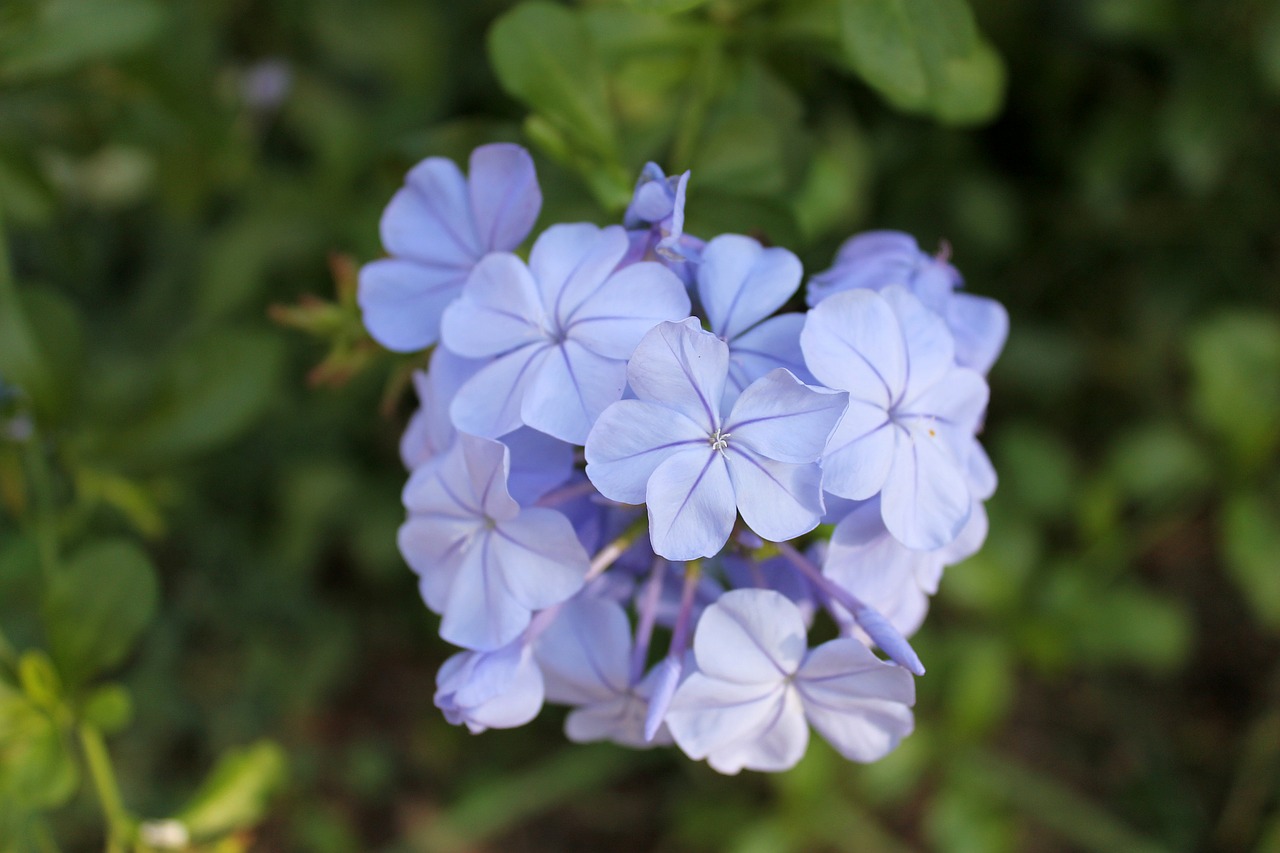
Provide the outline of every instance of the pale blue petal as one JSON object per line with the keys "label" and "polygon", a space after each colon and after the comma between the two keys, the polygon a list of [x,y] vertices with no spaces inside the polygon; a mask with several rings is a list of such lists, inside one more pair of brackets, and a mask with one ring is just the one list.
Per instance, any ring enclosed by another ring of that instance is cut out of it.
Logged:
{"label": "pale blue petal", "polygon": [[955,339],[957,364],[970,368],[984,374],[988,372],[997,359],[1005,344],[1009,328],[1009,318],[1006,309],[996,300],[965,293],[956,293],[948,302],[946,308],[946,320]]}
{"label": "pale blue petal", "polygon": [[501,440],[510,448],[510,469],[508,481],[508,489],[512,497],[521,505],[529,505],[552,490],[568,481],[574,472],[574,446],[532,428],[525,427],[506,435]]}
{"label": "pale blue petal", "polygon": [[565,323],[582,302],[594,292],[611,274],[627,252],[629,245],[626,233],[619,225],[602,228],[585,223],[554,225],[543,232],[536,241],[530,255],[530,269],[537,282],[543,304],[549,316],[561,324]]}
{"label": "pale blue petal", "polygon": [[426,348],[439,340],[442,316],[448,306],[460,293],[468,273],[467,269],[426,265],[418,262],[393,258],[376,260],[366,264],[360,270],[357,297],[365,326],[374,340],[388,349],[399,352],[412,352]]}
{"label": "pale blue petal", "polygon": [[580,596],[564,605],[554,621],[535,641],[535,651],[544,672],[548,701],[573,705],[605,702],[627,690],[632,640],[630,624],[622,606],[613,601],[596,597]]}
{"label": "pale blue petal", "polygon": [[[977,553],[984,543],[988,533],[989,521],[984,505],[975,499],[969,519],[955,540],[935,553],[939,555],[941,564],[949,566],[962,562]],[[941,569],[934,573],[918,575],[918,581],[924,590],[930,594],[936,593],[941,574]]]}
{"label": "pale blue petal", "polygon": [[954,343],[946,324],[941,316],[923,305],[918,299],[902,286],[895,285],[882,291],[881,295],[892,306],[901,327],[907,358],[907,382],[894,403],[913,399],[937,383],[954,365]]}
{"label": "pale blue petal", "polygon": [[710,435],[720,424],[720,406],[728,367],[728,346],[716,336],[702,330],[695,317],[679,322],[663,322],[647,333],[636,348],[628,365],[627,375],[632,390],[639,399],[662,404],[694,421]]}
{"label": "pale blue petal", "polygon": [[464,648],[485,651],[498,649],[515,639],[528,624],[531,614],[529,609],[518,602],[508,589],[502,577],[502,568],[491,547],[494,536],[481,532],[467,550],[452,583],[443,612],[439,635],[446,641]]}
{"label": "pale blue petal", "polygon": [[584,444],[596,420],[607,407],[621,398],[626,384],[626,362],[597,355],[573,340],[569,339],[551,348],[531,381],[521,405],[521,420],[530,426],[571,444]]}
{"label": "pale blue petal", "polygon": [[818,383],[805,364],[800,345],[800,334],[805,322],[805,314],[789,313],[770,318],[730,341],[729,380],[721,410],[727,411],[737,399],[738,394],[754,381],[777,368],[786,368],[801,381],[810,384]]}
{"label": "pale blue petal", "polygon": [[588,555],[577,538],[569,521],[563,514],[548,508],[526,508],[515,518],[499,522],[492,533],[491,552],[506,588],[520,605],[531,610],[539,610],[566,600],[580,590],[589,564]]}
{"label": "pale blue petal", "polygon": [[452,447],[456,431],[449,416],[449,405],[463,383],[486,363],[481,360],[467,359],[452,353],[443,347],[437,347],[432,355],[428,372],[415,371],[413,379],[420,404],[405,432],[400,444],[401,456],[407,468],[413,469]]}
{"label": "pale blue petal", "polygon": [[809,731],[800,697],[794,689],[787,689],[774,709],[772,717],[758,730],[709,754],[707,758],[709,766],[721,773],[733,775],[744,769],[762,772],[780,772],[793,768],[803,756],[808,744]]}
{"label": "pale blue petal", "polygon": [[523,425],[520,414],[523,398],[534,377],[552,349],[549,345],[531,344],[500,357],[480,370],[460,388],[450,406],[450,416],[457,429],[475,435],[495,438],[507,434]]}
{"label": "pale blue petal", "polygon": [[471,153],[469,169],[469,195],[474,222],[481,246],[485,251],[510,251],[517,247],[531,231],[543,202],[532,159],[524,148],[507,142],[479,146]]}
{"label": "pale blue petal", "polygon": [[832,535],[823,566],[823,574],[888,619],[893,628],[905,637],[914,633],[923,621],[928,607],[928,599],[919,582],[920,577],[931,577],[941,572],[944,560],[939,552],[909,550],[894,538],[883,524],[879,499],[874,499],[857,507],[837,525]]}
{"label": "pale blue petal", "polygon": [[823,516],[822,491],[822,470],[817,463],[796,464],[776,461],[755,453],[741,444],[730,443],[726,457],[739,511],[748,527],[764,539],[777,542],[791,539],[815,528]]}
{"label": "pale blue petal", "polygon": [[587,462],[586,473],[601,494],[612,500],[633,504],[643,503],[647,484],[655,469],[664,461],[679,450],[708,446],[707,433],[691,420],[658,404],[635,400],[623,400],[611,406],[600,416],[587,439],[585,453]]}
{"label": "pale blue petal", "polygon": [[782,248],[764,248],[755,240],[741,235],[725,234],[711,240],[703,251],[697,274],[699,296],[712,332],[727,340],[732,340],[782,307],[799,286],[803,271],[800,261],[792,252]]}
{"label": "pale blue petal", "polygon": [[907,547],[923,550],[940,548],[957,538],[971,511],[971,499],[964,476],[951,451],[941,439],[918,435],[899,428],[896,435],[892,466],[883,486],[881,501],[883,519],[890,532]]}
{"label": "pale blue petal", "polygon": [[895,283],[905,284],[910,281],[922,255],[915,239],[908,234],[894,231],[871,231],[852,236],[840,247],[833,267],[812,277],[807,292],[808,305],[813,306],[835,293],[857,288],[877,290]]}
{"label": "pale blue petal", "polygon": [[816,378],[829,387],[850,392],[850,399],[863,400],[887,410],[901,395],[907,380],[907,356],[900,325],[891,305],[877,294],[866,290],[852,290],[825,299],[808,313],[800,339],[807,366]]}
{"label": "pale blue petal", "polygon": [[787,689],[781,681],[767,684],[740,684],[714,679],[695,671],[687,677],[677,690],[665,719],[666,724],[678,746],[691,758],[700,761],[713,752],[761,730],[776,718],[783,706]]}
{"label": "pale blue petal", "polygon": [[643,733],[646,741],[653,741],[662,724],[683,674],[683,659],[669,656],[658,663],[653,670],[652,691],[644,721]]}
{"label": "pale blue petal", "polygon": [[435,702],[451,724],[466,724],[474,734],[490,728],[513,728],[526,724],[536,717],[543,703],[543,685],[541,673],[529,650],[521,644],[514,643],[495,652],[462,652],[447,660],[438,674]]}
{"label": "pale blue petal", "polygon": [[433,612],[442,613],[447,605],[449,591],[466,554],[466,544],[481,528],[481,522],[471,518],[410,517],[399,528],[397,539],[400,552],[409,566],[419,576],[419,591],[425,603]]}
{"label": "pale blue petal", "polygon": [[879,660],[858,641],[850,639],[837,639],[815,648],[801,669],[796,684],[808,721],[843,757],[860,762],[875,761],[892,751],[913,729],[914,722],[910,707],[914,702],[914,683],[909,673],[900,667]]}
{"label": "pale blue petal", "polygon": [[727,541],[737,515],[734,491],[723,456],[705,447],[679,451],[660,464],[649,479],[646,495],[650,521],[650,536],[655,553],[672,560],[686,560],[715,555]]}
{"label": "pale blue petal", "polygon": [[405,186],[395,194],[385,210],[380,223],[382,243],[389,254],[435,266],[456,268],[461,271],[469,269],[484,252],[474,231],[466,181],[456,164],[446,158],[428,158],[417,165],[407,174]]}
{"label": "pale blue petal", "polygon": [[994,493],[997,487],[997,475],[993,465],[984,449],[978,441],[974,439],[968,443],[966,474],[969,487],[975,498],[981,501],[988,500]]}
{"label": "pale blue petal", "polygon": [[549,342],[547,331],[548,322],[537,295],[535,282],[522,261],[514,255],[507,253],[494,253],[484,257],[473,270],[459,299],[444,312],[442,335],[445,346],[456,354],[473,358],[498,356],[531,343]]}
{"label": "pale blue petal", "polygon": [[796,672],[807,651],[806,628],[800,611],[792,601],[772,590],[743,589],[726,592],[715,604],[707,607],[697,625],[693,647],[698,669],[706,677],[733,684],[780,685]]}
{"label": "pale blue petal", "polygon": [[669,270],[660,264],[652,262],[640,262],[620,270],[612,275],[580,304],[564,325],[564,334],[603,356],[622,360],[629,359],[643,336],[662,321],[677,321],[689,316],[690,301],[683,283]]}
{"label": "pale blue petal", "polygon": [[445,481],[445,488],[457,496],[470,495],[474,497],[477,514],[498,521],[514,518],[520,511],[519,505],[510,496],[507,489],[507,480],[510,467],[509,449],[502,442],[467,434],[459,434],[456,445],[465,460],[468,482]]}
{"label": "pale blue petal", "polygon": [[756,381],[744,391],[725,420],[724,430],[731,435],[731,446],[743,445],[758,454],[783,462],[804,463],[817,461],[822,455],[829,439],[847,406],[848,395],[815,390],[803,384],[787,370],[779,368]]}
{"label": "pale blue petal", "polygon": [[633,229],[659,221],[672,215],[674,200],[668,188],[666,175],[660,166],[653,162],[647,162],[643,168],[635,186],[632,200],[624,216],[624,222],[627,228]]}
{"label": "pale blue petal", "polygon": [[951,368],[937,381],[926,387],[914,398],[908,398],[900,408],[897,417],[911,426],[914,431],[933,427],[935,432],[944,433],[956,453],[968,454],[969,446],[986,410],[989,397],[989,389],[984,379],[974,371],[962,368]]}
{"label": "pale blue petal", "polygon": [[865,500],[879,492],[887,478],[893,459],[894,429],[884,412],[873,406],[851,400],[844,416],[833,433],[821,462],[824,477],[823,485],[826,490],[837,496],[854,500]]}

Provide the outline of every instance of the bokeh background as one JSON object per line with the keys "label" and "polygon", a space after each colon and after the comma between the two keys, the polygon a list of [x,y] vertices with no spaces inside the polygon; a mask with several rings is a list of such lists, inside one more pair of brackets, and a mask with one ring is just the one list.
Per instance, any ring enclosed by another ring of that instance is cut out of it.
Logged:
{"label": "bokeh background", "polygon": [[[149,849],[135,820],[181,815],[208,851],[1105,851],[1280,850],[1280,6],[1260,0],[639,0],[556,6],[479,0],[4,0],[0,13],[0,851]],[[916,644],[930,671],[918,682],[917,733],[874,766],[848,765],[817,740],[794,772],[725,778],[676,754],[566,744],[557,708],[523,729],[472,736],[445,723],[432,704],[435,670],[448,653],[395,547],[403,480],[396,440],[414,402],[404,383],[419,359],[384,354],[362,336],[351,290],[358,264],[379,256],[378,215],[413,162],[495,140],[521,141],[534,151],[546,200],[540,221],[615,221],[643,162],[690,170],[689,231],[743,231],[792,248],[817,272],[846,235],[873,227],[911,231],[929,251],[946,240],[969,288],[1007,304],[1013,332],[994,373],[985,441],[1001,475],[985,550],[948,572]],[[115,790],[116,843],[105,842],[102,796]]]}

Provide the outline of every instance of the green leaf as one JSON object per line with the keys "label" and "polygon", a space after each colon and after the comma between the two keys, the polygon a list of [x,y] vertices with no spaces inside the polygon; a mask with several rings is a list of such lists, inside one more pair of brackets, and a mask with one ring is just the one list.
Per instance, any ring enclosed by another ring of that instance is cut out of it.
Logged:
{"label": "green leaf", "polygon": [[77,766],[66,737],[51,717],[20,692],[0,680],[0,801],[22,808],[31,809],[52,808],[65,802],[75,792],[78,782]]}
{"label": "green leaf", "polygon": [[535,1],[520,4],[497,20],[489,31],[488,46],[491,63],[503,88],[542,115],[579,147],[606,162],[616,159],[617,138],[609,107],[603,68],[588,30],[580,16],[564,6]]}
{"label": "green leaf", "polygon": [[27,696],[35,706],[51,714],[56,712],[61,706],[61,684],[48,656],[36,649],[23,654],[18,667],[19,682]]}
{"label": "green leaf", "polygon": [[893,105],[907,111],[933,114],[946,123],[971,124],[990,120],[999,110],[1003,101],[1005,74],[999,55],[981,38],[966,0],[841,0],[841,41],[846,61],[867,83],[881,92]]}
{"label": "green leaf", "polygon": [[196,840],[212,839],[230,832],[251,827],[264,818],[270,800],[284,785],[286,778],[286,759],[283,750],[275,743],[263,740],[243,749],[231,751],[224,755],[191,801],[177,816]]}
{"label": "green leaf", "polygon": [[121,454],[159,461],[210,450],[234,438],[250,426],[275,398],[283,365],[283,340],[274,334],[225,327],[187,347],[166,364],[158,400],[149,415],[122,436]]}
{"label": "green leaf", "polygon": [[159,33],[165,17],[163,8],[153,0],[52,0],[41,4],[34,19],[22,27],[0,32],[0,80],[14,81],[59,74],[87,62],[124,54],[143,46]]}
{"label": "green leaf", "polygon": [[114,734],[126,727],[132,718],[133,710],[132,698],[128,690],[118,684],[107,684],[98,688],[85,700],[81,713],[83,719],[106,735]]}
{"label": "green leaf", "polygon": [[44,604],[44,615],[52,653],[61,674],[69,682],[80,683],[121,663],[132,651],[139,636],[154,615],[158,594],[155,571],[148,556],[128,540],[104,540],[90,545],[76,553],[49,583]]}
{"label": "green leaf", "polygon": [[1280,508],[1255,495],[1241,494],[1231,498],[1225,508],[1222,545],[1227,566],[1250,606],[1261,622],[1275,630],[1280,630],[1280,529],[1275,521],[1280,515]]}
{"label": "green leaf", "polygon": [[1191,393],[1193,412],[1204,425],[1218,433],[1230,446],[1242,468],[1258,467],[1280,444],[1280,386],[1280,319],[1268,314],[1229,313],[1208,321],[1192,332],[1188,351],[1194,382]]}
{"label": "green leaf", "polygon": [[708,4],[712,0],[623,0],[624,4],[638,10],[656,12],[664,14],[675,14],[689,11]]}

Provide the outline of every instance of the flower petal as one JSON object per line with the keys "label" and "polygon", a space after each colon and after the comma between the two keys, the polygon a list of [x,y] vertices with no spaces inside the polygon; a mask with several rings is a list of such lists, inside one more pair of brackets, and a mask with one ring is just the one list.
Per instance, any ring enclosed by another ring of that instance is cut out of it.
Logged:
{"label": "flower petal", "polygon": [[997,359],[1007,339],[1009,327],[1009,318],[1006,309],[996,300],[965,293],[955,293],[947,303],[946,320],[955,340],[956,360],[959,365],[986,375]]}
{"label": "flower petal", "polygon": [[881,295],[891,305],[900,325],[907,358],[907,382],[894,403],[911,400],[940,381],[954,365],[954,342],[943,318],[928,308],[902,285],[895,285],[882,290]]}
{"label": "flower petal", "polygon": [[427,347],[439,340],[443,313],[460,293],[469,272],[465,269],[428,265],[412,261],[391,258],[376,260],[366,264],[360,270],[357,300],[362,312],[363,321],[371,336],[381,345],[396,352],[414,352]]}
{"label": "flower petal", "polygon": [[932,437],[897,427],[892,466],[883,486],[881,501],[882,515],[886,526],[897,539],[909,548],[928,550],[939,548],[953,541],[961,531],[971,512],[971,498],[964,476],[951,451],[940,437]]}
{"label": "flower petal", "polygon": [[470,434],[494,438],[507,434],[523,425],[520,413],[524,396],[541,366],[551,352],[552,347],[534,343],[504,355],[482,368],[461,387],[450,406],[450,415],[456,428]]}
{"label": "flower petal", "polygon": [[549,701],[574,705],[607,701],[628,689],[628,683],[632,636],[629,622],[621,604],[593,596],[580,596],[566,603],[551,624],[535,641],[535,650],[545,675],[546,694]]}
{"label": "flower petal", "polygon": [[517,517],[499,522],[493,530],[491,549],[502,579],[513,598],[522,606],[532,610],[539,610],[566,600],[581,589],[589,560],[570,523],[564,515],[552,509],[535,507],[523,509]]}
{"label": "flower petal", "polygon": [[623,360],[630,358],[642,338],[660,322],[681,320],[689,315],[690,301],[684,285],[675,274],[659,263],[640,261],[613,274],[597,289],[582,301],[564,326],[564,334],[603,356]]}
{"label": "flower petal", "polygon": [[646,496],[650,520],[650,534],[654,552],[671,560],[684,560],[714,556],[727,541],[737,514],[733,487],[722,454],[705,447],[678,451],[655,468],[648,482]]}
{"label": "flower petal", "polygon": [[602,228],[586,223],[552,225],[538,237],[530,254],[530,270],[537,281],[542,302],[547,312],[557,323],[565,324],[580,304],[606,280],[626,253],[629,245],[626,233],[619,225]]}
{"label": "flower petal", "polygon": [[727,234],[712,239],[704,250],[697,274],[699,296],[712,332],[724,339],[731,340],[777,311],[796,292],[804,270],[795,254],[783,248],[764,248],[755,240],[741,235]]}
{"label": "flower petal", "polygon": [[824,475],[824,488],[836,496],[855,500],[865,500],[880,491],[891,467],[893,457],[894,429],[884,411],[860,401],[850,400],[846,413],[832,434],[821,462]]}
{"label": "flower petal", "polygon": [[639,399],[661,404],[685,416],[699,425],[710,435],[721,423],[719,408],[727,373],[729,349],[727,345],[716,336],[702,330],[696,318],[689,318],[681,322],[663,322],[647,333],[636,348],[628,365],[627,376],[632,389]]}
{"label": "flower petal", "polygon": [[503,436],[501,440],[510,450],[510,468],[508,480],[508,489],[512,498],[522,505],[529,505],[553,489],[567,482],[574,473],[574,446],[537,430],[525,427]]}
{"label": "flower petal", "polygon": [[504,582],[498,556],[491,547],[495,537],[489,532],[481,532],[466,552],[453,580],[443,612],[440,630],[441,637],[452,644],[474,650],[489,651],[498,649],[515,639],[528,624],[531,616],[530,609],[522,605],[511,593]]}
{"label": "flower petal", "polygon": [[746,684],[728,683],[694,671],[678,688],[665,718],[666,724],[677,744],[691,759],[702,760],[711,753],[761,729],[774,720],[783,703],[786,690],[782,684]]}
{"label": "flower petal", "polygon": [[706,445],[708,437],[704,430],[687,418],[658,404],[637,400],[622,400],[612,405],[601,414],[586,441],[587,475],[602,495],[612,500],[634,504],[644,503],[647,484],[655,469],[670,456],[682,449]]}
{"label": "flower petal", "polygon": [[755,453],[741,443],[736,445],[731,442],[725,454],[738,508],[746,524],[759,536],[770,541],[786,541],[814,529],[820,521],[824,512],[822,500],[822,470],[817,463],[795,463],[780,462]]}
{"label": "flower petal", "polygon": [[465,273],[484,253],[474,230],[466,181],[456,164],[447,159],[434,157],[420,162],[408,173],[404,187],[395,194],[385,210],[380,223],[382,243],[390,255],[435,266],[455,268]]}
{"label": "flower petal", "polygon": [[770,318],[729,341],[730,353],[729,380],[721,410],[727,411],[746,387],[769,372],[780,367],[787,369],[801,381],[807,383],[817,383],[806,366],[800,346],[800,333],[805,321],[805,314],[789,313]]}
{"label": "flower petal", "polygon": [[865,646],[853,639],[838,639],[826,643],[814,649],[801,669],[795,683],[809,721],[828,742],[847,759],[863,762],[875,761],[894,749],[902,738],[912,731],[914,722],[910,707],[914,702],[914,682],[907,671],[896,665],[878,660]]}
{"label": "flower petal", "polygon": [[717,602],[707,607],[698,623],[693,645],[698,670],[710,679],[737,684],[782,685],[798,669],[807,650],[807,631],[801,614],[795,603],[773,590],[757,589],[740,589],[724,593]]}
{"label": "flower petal", "polygon": [[524,148],[510,143],[495,143],[476,148],[470,156],[468,188],[473,218],[481,246],[485,251],[511,251],[523,241],[534,225],[542,202],[532,159]]}
{"label": "flower petal", "polygon": [[725,420],[725,429],[732,437],[732,446],[744,444],[756,453],[778,461],[797,463],[815,462],[820,458],[836,425],[845,411],[848,397],[846,393],[818,391],[803,384],[787,370],[779,368],[758,379],[744,391]]}
{"label": "flower petal", "polygon": [[809,731],[800,697],[794,689],[787,689],[774,710],[774,716],[759,730],[708,754],[708,764],[720,773],[732,775],[743,769],[764,772],[780,772],[794,767],[803,756],[808,744]]}
{"label": "flower petal", "polygon": [[621,398],[626,384],[626,362],[600,356],[569,338],[558,346],[551,347],[526,392],[521,405],[521,420],[530,426],[572,444],[584,444],[595,421],[608,406]]}
{"label": "flower petal", "polygon": [[530,272],[519,258],[509,253],[495,253],[486,256],[477,264],[467,281],[460,298],[445,311],[442,326],[442,335],[445,346],[456,354],[473,358],[498,356],[530,343],[549,342],[546,329],[548,323],[537,294],[537,287]]}
{"label": "flower petal", "polygon": [[822,301],[808,313],[800,340],[806,363],[813,375],[828,387],[849,392],[851,400],[862,400],[886,410],[898,399],[907,382],[907,353],[897,316],[888,302],[876,293],[859,289],[836,294]]}

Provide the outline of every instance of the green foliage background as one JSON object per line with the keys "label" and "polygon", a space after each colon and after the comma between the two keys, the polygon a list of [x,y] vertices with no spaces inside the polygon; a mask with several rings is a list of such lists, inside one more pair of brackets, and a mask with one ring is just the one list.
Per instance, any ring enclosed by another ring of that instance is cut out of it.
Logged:
{"label": "green foliage background", "polygon": [[[174,816],[199,850],[1127,851],[1280,850],[1280,6],[1258,0],[606,0],[576,4],[391,0],[7,0],[0,8],[0,768],[0,850],[157,850]],[[1014,331],[996,371],[985,439],[1002,477],[985,550],[949,572],[916,646],[931,670],[919,683],[917,733],[876,766],[847,765],[819,743],[791,774],[725,779],[676,755],[565,744],[554,709],[525,729],[474,736],[446,725],[431,704],[435,669],[448,653],[394,547],[403,474],[396,453],[411,359],[382,354],[362,337],[351,291],[354,265],[378,256],[377,218],[410,164],[502,138],[533,148],[546,198],[541,222],[616,219],[644,160],[691,170],[689,230],[750,232],[797,250],[811,272],[825,267],[843,237],[871,226],[910,230],[929,248],[947,239],[971,289],[1007,304]]]}

